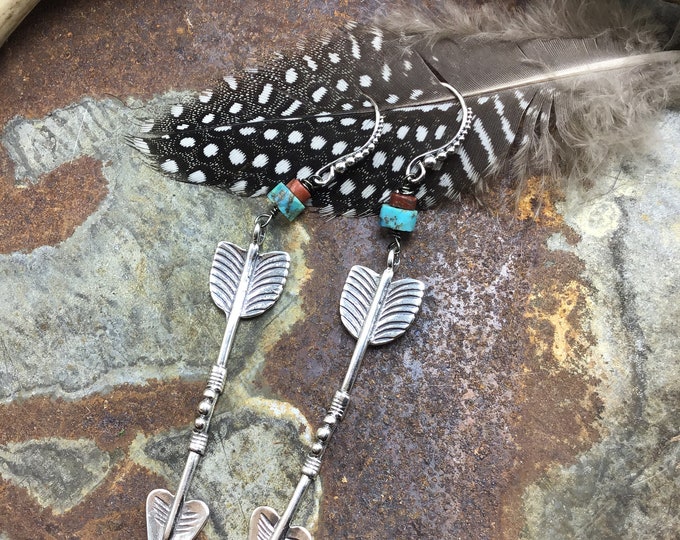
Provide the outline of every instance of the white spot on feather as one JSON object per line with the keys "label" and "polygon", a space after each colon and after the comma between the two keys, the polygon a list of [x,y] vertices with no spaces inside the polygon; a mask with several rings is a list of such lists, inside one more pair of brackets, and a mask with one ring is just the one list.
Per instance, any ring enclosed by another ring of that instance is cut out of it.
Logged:
{"label": "white spot on feather", "polygon": [[206,157],[211,157],[215,156],[218,152],[219,151],[219,147],[215,144],[214,143],[210,143],[203,148],[203,152]]}
{"label": "white spot on feather", "polygon": [[229,110],[229,113],[233,114],[237,114],[238,113],[242,110],[243,106],[241,103],[236,102],[234,103],[233,103]]}
{"label": "white spot on feather", "polygon": [[193,147],[195,144],[195,139],[191,137],[185,137],[180,140],[180,144],[182,147],[189,148]]}
{"label": "white spot on feather", "polygon": [[191,173],[187,176],[187,180],[190,182],[195,183],[201,183],[206,182],[207,178],[204,172],[200,170],[198,170]]}
{"label": "white spot on feather", "polygon": [[377,169],[378,168],[382,166],[386,161],[387,157],[386,153],[382,151],[378,151],[373,155],[373,159],[372,161],[373,167]]}
{"label": "white spot on feather", "polygon": [[168,173],[177,173],[179,170],[178,164],[173,160],[169,159],[160,164],[160,168],[164,171]]}
{"label": "white spot on feather", "polygon": [[351,179],[347,179],[341,184],[340,188],[340,192],[344,195],[348,195],[353,191],[355,190],[356,186],[352,180]]}
{"label": "white spot on feather", "polygon": [[291,165],[290,161],[284,159],[282,160],[281,160],[276,164],[275,171],[276,174],[284,174],[290,171]]}
{"label": "white spot on feather", "polygon": [[372,84],[372,78],[368,75],[361,75],[359,79],[360,86],[364,88],[370,87]]}
{"label": "white spot on feather", "polygon": [[236,90],[238,86],[236,79],[232,76],[225,76],[223,79],[227,84],[231,90]]}
{"label": "white spot on feather", "polygon": [[332,148],[332,154],[338,156],[338,155],[342,155],[345,151],[347,147],[347,143],[344,141],[339,141],[334,144]]}
{"label": "white spot on feather", "polygon": [[211,123],[215,118],[215,115],[212,113],[207,113],[202,119],[202,123],[207,124]]}
{"label": "white spot on feather", "polygon": [[170,112],[173,117],[177,118],[183,114],[184,110],[184,106],[180,104],[176,104],[171,107]]}
{"label": "white spot on feather", "polygon": [[405,138],[411,128],[408,126],[401,126],[397,131],[397,137],[402,140]]}
{"label": "white spot on feather", "polygon": [[384,64],[384,65],[382,69],[382,77],[384,81],[389,82],[391,78],[392,71],[388,64]]}
{"label": "white spot on feather", "polygon": [[286,72],[285,77],[286,82],[290,84],[291,84],[297,81],[298,77],[299,76],[297,71],[293,68],[289,68]]}
{"label": "white spot on feather", "polygon": [[296,144],[301,142],[303,139],[303,135],[300,131],[294,130],[296,131],[291,132],[288,137],[288,142],[292,144]]}
{"label": "white spot on feather", "polygon": [[487,153],[487,157],[490,165],[491,164],[495,163],[497,159],[494,150],[492,142],[488,134],[484,128],[483,124],[479,118],[476,118],[472,126],[473,130],[479,137],[481,142]]}
{"label": "white spot on feather", "polygon": [[282,112],[281,111],[281,116],[289,116],[293,114],[302,104],[299,100],[294,100],[287,109]]}
{"label": "white spot on feather", "polygon": [[275,139],[278,135],[279,134],[278,130],[274,129],[267,129],[263,134],[265,139],[267,140],[271,140]]}
{"label": "white spot on feather", "polygon": [[230,191],[231,191],[236,194],[240,194],[244,193],[247,187],[247,182],[244,180],[239,180],[230,187]]}
{"label": "white spot on feather", "polygon": [[313,60],[310,56],[306,55],[303,58],[306,62],[308,66],[312,71],[316,71],[318,69],[318,65],[316,61]]}
{"label": "white spot on feather", "polygon": [[375,186],[371,184],[365,187],[361,194],[364,199],[367,199],[371,197],[376,190]]}
{"label": "white spot on feather", "polygon": [[258,103],[262,104],[266,104],[269,100],[270,99],[273,88],[272,84],[270,83],[266,83],[268,84],[265,84],[258,98]]}
{"label": "white spot on feather", "polygon": [[312,140],[310,146],[311,148],[315,150],[319,150],[324,147],[327,142],[327,141],[324,137],[320,136],[315,136]]}
{"label": "white spot on feather", "polygon": [[246,156],[242,150],[235,148],[230,151],[229,158],[233,165],[239,165],[245,162]]}
{"label": "white spot on feather", "polygon": [[267,164],[269,160],[268,156],[265,154],[260,154],[255,157],[255,158],[252,163],[253,167],[257,168],[261,168],[267,165]]}
{"label": "white spot on feather", "polygon": [[326,95],[328,91],[326,87],[322,86],[321,86],[313,92],[312,97],[313,101],[317,103]]}
{"label": "white spot on feather", "polygon": [[298,179],[304,179],[310,177],[313,173],[314,172],[310,167],[306,166],[304,167],[303,167],[298,171],[296,175]]}

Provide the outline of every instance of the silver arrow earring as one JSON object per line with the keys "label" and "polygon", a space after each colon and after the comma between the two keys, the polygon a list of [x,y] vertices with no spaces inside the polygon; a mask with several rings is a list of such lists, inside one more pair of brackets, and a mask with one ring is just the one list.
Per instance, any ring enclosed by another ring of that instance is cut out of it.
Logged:
{"label": "silver arrow earring", "polygon": [[290,255],[284,251],[260,252],[267,228],[276,214],[281,213],[291,222],[303,211],[305,202],[314,190],[320,189],[334,181],[335,175],[367,157],[373,150],[383,128],[383,119],[375,102],[369,97],[366,107],[373,107],[375,114],[373,131],[364,145],[324,166],[308,179],[293,180],[286,185],[280,183],[269,192],[268,197],[272,204],[270,210],[256,218],[250,244],[246,250],[230,242],[219,242],[210,273],[210,291],[213,301],[226,315],[226,327],[218,358],[211,370],[206,388],[200,401],[190,440],[188,457],[175,495],[164,489],[155,489],[149,493],[146,503],[147,540],[191,540],[197,535],[208,519],[209,511],[207,504],[199,500],[186,500],[190,486],[202,456],[207,452],[210,422],[227,377],[227,363],[240,320],[255,317],[265,312],[277,301],[284,287],[290,263]]}
{"label": "silver arrow earring", "polygon": [[460,105],[460,126],[455,136],[447,144],[415,157],[406,168],[405,180],[400,190],[392,193],[388,203],[381,205],[380,226],[391,230],[394,238],[388,248],[387,266],[381,275],[360,265],[352,267],[342,291],[340,302],[340,316],[343,324],[357,342],[341,387],[335,394],[322,425],[317,431],[317,440],[312,446],[302,469],[301,477],[285,511],[280,517],[273,508],[265,506],[258,507],[251,516],[248,540],[312,540],[312,535],[303,527],[290,525],[308,488],[318,476],[323,456],[333,435],[344,416],[350,401],[350,393],[355,382],[364,355],[369,345],[387,344],[405,333],[415,318],[421,304],[426,286],[421,281],[409,278],[393,281],[401,250],[401,234],[413,232],[417,216],[417,200],[415,193],[427,170],[438,168],[446,158],[456,152],[470,128],[472,114],[460,93],[448,84],[442,84],[454,93]]}

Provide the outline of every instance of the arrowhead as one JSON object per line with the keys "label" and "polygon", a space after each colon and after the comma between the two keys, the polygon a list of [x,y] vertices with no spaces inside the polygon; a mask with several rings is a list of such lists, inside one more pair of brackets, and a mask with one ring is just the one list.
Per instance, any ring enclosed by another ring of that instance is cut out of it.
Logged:
{"label": "arrowhead", "polygon": [[[147,540],[163,540],[164,531],[170,509],[174,500],[174,495],[165,489],[156,489],[149,493],[146,504],[147,534]],[[193,500],[184,503],[172,534],[171,540],[191,540],[196,537],[207,521],[209,514],[209,509],[203,501]]]}
{"label": "arrowhead", "polygon": [[[248,540],[270,540],[272,534],[280,518],[276,511],[269,507],[264,506],[256,508],[251,516]],[[290,527],[286,535],[286,540],[313,540],[311,534],[303,527]]]}

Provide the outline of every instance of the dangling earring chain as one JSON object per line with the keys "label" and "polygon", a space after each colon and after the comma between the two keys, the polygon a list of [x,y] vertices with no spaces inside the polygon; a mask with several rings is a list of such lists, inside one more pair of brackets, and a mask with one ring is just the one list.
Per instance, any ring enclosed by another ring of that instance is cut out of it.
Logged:
{"label": "dangling earring chain", "polygon": [[368,96],[366,106],[372,106],[375,112],[374,128],[367,142],[360,148],[337,159],[321,168],[309,179],[294,179],[286,185],[279,183],[266,195],[272,204],[270,210],[256,218],[250,245],[247,250],[229,242],[220,242],[216,250],[210,274],[210,291],[213,301],[227,315],[226,327],[218,358],[212,368],[198,408],[199,415],[195,420],[190,440],[188,457],[175,495],[164,489],[155,489],[148,494],[146,505],[147,532],[148,540],[193,539],[204,525],[209,515],[209,509],[202,500],[185,501],[200,460],[207,450],[209,425],[218,399],[225,385],[227,373],[226,366],[240,319],[255,317],[265,312],[277,301],[284,287],[290,263],[290,255],[282,251],[260,253],[267,229],[273,218],[280,212],[291,222],[305,209],[304,202],[310,198],[312,192],[332,182],[336,174],[357,163],[369,155],[382,133],[384,120],[375,102]]}
{"label": "dangling earring chain", "polygon": [[404,185],[390,196],[389,203],[383,204],[380,214],[380,225],[393,231],[393,240],[388,247],[387,268],[380,274],[360,265],[352,267],[342,291],[340,302],[341,322],[357,342],[341,387],[335,394],[322,425],[316,432],[317,440],[312,446],[303,466],[300,479],[285,511],[281,518],[273,508],[265,506],[258,507],[251,516],[248,540],[313,540],[307,528],[290,525],[307,490],[319,473],[323,456],[349,405],[350,393],[356,379],[363,357],[369,345],[380,345],[388,343],[404,334],[415,318],[421,304],[425,286],[421,281],[409,278],[393,281],[394,272],[399,263],[402,234],[414,231],[417,215],[415,189],[430,168],[436,168],[459,148],[471,125],[472,113],[459,92],[449,85],[441,83],[454,93],[460,105],[461,121],[457,133],[447,144],[416,157],[407,165]]}

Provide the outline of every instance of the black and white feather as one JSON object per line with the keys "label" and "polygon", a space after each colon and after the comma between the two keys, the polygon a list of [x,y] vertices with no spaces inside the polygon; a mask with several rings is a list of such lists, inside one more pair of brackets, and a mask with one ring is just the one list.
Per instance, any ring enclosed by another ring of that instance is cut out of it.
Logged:
{"label": "black and white feather", "polygon": [[243,196],[265,195],[277,182],[307,178],[324,165],[363,145],[374,127],[374,114],[364,95],[374,98],[385,118],[385,129],[373,154],[325,188],[314,192],[311,203],[327,215],[368,215],[376,213],[392,192],[403,184],[406,164],[415,156],[446,143],[459,129],[460,111],[456,100],[440,81],[459,89],[475,116],[461,150],[436,171],[429,171],[416,193],[420,209],[428,209],[444,198],[455,198],[462,192],[482,189],[490,179],[508,174],[519,182],[534,174],[583,178],[615,151],[635,148],[647,137],[644,126],[680,89],[680,52],[662,50],[674,28],[664,27],[637,2],[602,0],[545,0],[516,12],[493,6],[466,10],[450,1],[434,12],[408,9],[390,15],[374,27],[347,26],[343,31],[304,43],[288,55],[279,55],[265,66],[223,79],[217,86],[155,118],[144,121],[139,134],[129,139],[135,148],[150,156],[163,172],[189,182],[218,185]]}

